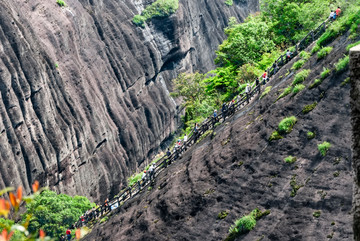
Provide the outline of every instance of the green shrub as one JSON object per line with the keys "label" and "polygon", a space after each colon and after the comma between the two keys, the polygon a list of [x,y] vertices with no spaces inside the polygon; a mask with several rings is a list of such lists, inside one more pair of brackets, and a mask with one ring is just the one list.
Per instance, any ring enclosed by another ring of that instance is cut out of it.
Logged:
{"label": "green shrub", "polygon": [[66,3],[62,0],[57,0],[56,2],[59,6],[64,7],[66,7]]}
{"label": "green shrub", "polygon": [[327,152],[331,146],[332,145],[328,142],[324,141],[323,143],[319,144],[318,145],[318,149],[320,152],[322,156],[324,156],[328,153]]}
{"label": "green shrub", "polygon": [[294,163],[297,159],[297,158],[290,155],[290,156],[287,157],[283,160],[287,163],[291,163],[290,164]]}
{"label": "green shrub", "polygon": [[317,55],[318,59],[321,59],[325,57],[332,51],[333,47],[323,47],[318,53]]}
{"label": "green shrub", "polygon": [[243,233],[252,230],[256,225],[256,220],[254,216],[252,215],[246,215],[241,218],[236,220],[234,225],[231,226],[229,230],[229,233]]}
{"label": "green shrub", "polygon": [[294,85],[301,83],[307,78],[311,71],[310,69],[307,69],[303,70],[295,75],[294,80],[292,83],[292,86],[296,86]]}
{"label": "green shrub", "polygon": [[319,218],[321,214],[321,211],[315,211],[314,213],[313,211],[313,215],[315,218]]}
{"label": "green shrub", "polygon": [[233,0],[225,0],[225,4],[229,6],[232,6],[233,4]]}
{"label": "green shrub", "polygon": [[278,131],[274,131],[269,138],[269,141],[281,139],[283,138],[279,133]]}
{"label": "green shrub", "polygon": [[311,51],[312,54],[314,54],[319,51],[321,47],[317,44],[315,44]]}
{"label": "green shrub", "polygon": [[292,86],[288,86],[288,87],[284,89],[282,93],[278,96],[277,100],[278,100],[286,96],[291,93],[292,89]]}
{"label": "green shrub", "polygon": [[322,79],[315,79],[311,85],[309,85],[309,89],[310,89],[314,88],[318,86],[322,83]]}
{"label": "green shrub", "polygon": [[293,64],[293,67],[292,65],[291,69],[296,70],[300,69],[305,63],[307,61],[302,59],[300,60],[299,60]]}
{"label": "green shrub", "polygon": [[317,102],[314,102],[314,103],[307,105],[304,106],[302,110],[302,113],[305,114],[309,113],[311,111],[317,106]]}
{"label": "green shrub", "polygon": [[246,215],[241,218],[236,220],[234,224],[229,228],[229,235],[225,240],[225,241],[230,240],[234,240],[237,235],[251,231],[256,225],[256,220],[258,220],[264,216],[268,215],[270,214],[270,210],[265,210],[267,211],[262,212],[257,208],[256,208],[248,215]]}
{"label": "green shrub", "polygon": [[271,91],[272,87],[273,86],[267,86],[260,97],[261,100],[263,97],[264,97]]}
{"label": "green shrub", "polygon": [[360,45],[360,41],[347,45],[346,50],[347,51],[348,51],[353,47],[358,46],[356,45]]}
{"label": "green shrub", "polygon": [[308,131],[307,133],[307,137],[308,139],[312,139],[315,138],[316,134],[314,132]]}
{"label": "green shrub", "polygon": [[135,15],[133,19],[134,24],[138,26],[145,27],[144,23],[152,18],[160,18],[167,17],[174,13],[175,13],[179,6],[179,0],[158,0],[154,2],[150,5],[151,6],[146,7],[141,14],[142,15]]}
{"label": "green shrub", "polygon": [[301,51],[299,55],[303,60],[307,61],[311,56],[311,54],[305,51]]}
{"label": "green shrub", "polygon": [[48,236],[55,237],[59,237],[64,234],[67,228],[76,222],[83,213],[95,206],[87,198],[79,196],[72,197],[62,194],[57,195],[54,191],[44,190],[40,195],[36,196],[32,202],[26,205],[27,210],[22,216],[23,221],[27,220],[27,216],[31,216],[28,228],[30,234],[34,232],[38,233],[40,229],[44,230]]}
{"label": "green shrub", "polygon": [[330,75],[330,69],[324,67],[323,70],[323,71],[320,75],[322,80],[323,80],[328,76]]}
{"label": "green shrub", "polygon": [[291,117],[284,118],[279,124],[278,127],[279,133],[289,133],[291,132],[293,127],[296,123],[297,122],[297,118],[295,116],[291,116]]}
{"label": "green shrub", "polygon": [[138,26],[143,27],[145,27],[144,22],[145,24],[146,18],[140,15],[135,15],[133,19],[133,23]]}
{"label": "green shrub", "polygon": [[293,94],[295,95],[301,91],[305,88],[305,85],[301,84],[296,84],[292,90]]}
{"label": "green shrub", "polygon": [[344,58],[340,59],[339,60],[335,65],[335,69],[337,73],[340,73],[344,71],[348,68],[349,64],[349,56],[345,56]]}

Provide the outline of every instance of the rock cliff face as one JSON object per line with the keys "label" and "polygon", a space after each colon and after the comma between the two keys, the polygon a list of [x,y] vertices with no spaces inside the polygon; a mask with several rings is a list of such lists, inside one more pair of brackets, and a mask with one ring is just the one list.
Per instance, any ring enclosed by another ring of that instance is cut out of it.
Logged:
{"label": "rock cliff face", "polygon": [[350,50],[351,87],[351,117],[353,132],[352,138],[353,144],[353,158],[354,178],[353,201],[353,205],[354,221],[353,225],[354,233],[354,238],[356,241],[360,240],[360,134],[359,130],[360,122],[360,86],[359,82],[360,78],[360,44]]}
{"label": "rock cliff face", "polygon": [[[231,117],[226,119],[225,123],[215,128],[213,133],[198,144],[191,147],[184,155],[158,175],[151,190],[146,189],[113,212],[108,222],[96,224],[89,235],[83,239],[88,241],[133,240],[207,240],[212,241],[225,240],[229,233],[229,229],[236,220],[258,208],[262,211],[271,210],[270,214],[258,220],[254,229],[238,236],[235,240],[248,241],[260,240],[264,241],[303,240],[353,240],[352,197],[353,175],[351,162],[352,152],[352,131],[350,119],[350,85],[345,81],[349,75],[349,70],[339,73],[331,72],[318,87],[308,89],[314,80],[319,79],[324,67],[331,69],[346,52],[346,46],[351,42],[345,34],[329,45],[334,48],[331,54],[320,60],[314,55],[304,64],[303,69],[311,69],[310,74],[303,83],[307,87],[295,95],[291,94],[277,101],[278,96],[293,82],[295,74],[303,70],[294,71],[290,68],[300,58],[297,57],[279,71],[266,86],[272,86],[271,91],[263,98],[256,96],[251,104]],[[287,116],[297,116],[297,121],[291,133],[283,135],[283,139],[269,141],[269,137],[278,127],[279,122]],[[321,156],[317,145],[325,141],[331,142],[331,146],[325,156]],[[304,107],[317,102],[316,107],[308,113],[303,112]],[[293,163],[286,163],[283,159],[291,155],[298,159]],[[307,136],[308,131],[314,132],[316,136],[310,140]],[[227,216],[220,218],[221,212],[228,212]]]}
{"label": "rock cliff face", "polygon": [[132,24],[132,17],[154,1],[76,0],[66,0],[67,7],[61,8],[53,1],[39,1],[2,0],[0,4],[0,147],[0,187],[23,185],[28,192],[30,185],[35,179],[64,193],[86,195],[95,201],[119,190],[125,179],[143,161],[157,151],[158,146],[171,135],[178,125],[179,116],[177,103],[169,97],[170,80],[181,70],[206,71],[213,67],[214,51],[224,37],[223,30],[230,16],[235,16],[240,20],[258,9],[258,1],[235,1],[233,6],[227,7],[222,0],[180,0],[180,7],[175,14],[165,19],[155,19],[143,29]]}

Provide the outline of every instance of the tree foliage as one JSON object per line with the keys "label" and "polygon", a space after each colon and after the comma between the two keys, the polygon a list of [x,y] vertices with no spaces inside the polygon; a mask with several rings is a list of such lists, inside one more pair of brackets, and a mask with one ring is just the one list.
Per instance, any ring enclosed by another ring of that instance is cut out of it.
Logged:
{"label": "tree foliage", "polygon": [[54,191],[45,190],[40,195],[36,196],[32,202],[26,205],[27,211],[22,215],[24,222],[29,216],[30,218],[28,228],[29,232],[38,232],[40,229],[45,231],[48,236],[55,237],[59,237],[64,234],[67,228],[76,222],[83,213],[93,207],[93,206],[87,198],[79,196],[72,197],[62,194],[57,195]]}
{"label": "tree foliage", "polygon": [[236,67],[240,66],[246,63],[253,63],[261,60],[262,54],[267,52],[271,52],[275,47],[275,45],[271,38],[269,34],[269,26],[263,21],[256,21],[261,19],[257,16],[251,16],[243,23],[239,24],[235,23],[233,18],[229,25],[225,30],[225,34],[229,37],[219,46],[217,53],[216,51],[217,57],[214,62],[222,66],[226,66],[233,65]]}

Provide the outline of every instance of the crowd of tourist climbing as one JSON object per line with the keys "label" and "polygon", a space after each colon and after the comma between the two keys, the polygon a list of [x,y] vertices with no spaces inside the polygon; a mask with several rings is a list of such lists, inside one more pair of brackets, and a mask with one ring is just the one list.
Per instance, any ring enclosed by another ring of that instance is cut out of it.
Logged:
{"label": "crowd of tourist climbing", "polygon": [[[329,18],[325,21],[316,29],[312,31],[297,44],[295,46],[293,52],[289,49],[274,62],[271,67],[264,71],[264,72],[261,76],[256,78],[251,86],[249,82],[245,88],[244,92],[238,95],[229,102],[224,103],[219,111],[215,109],[212,114],[201,123],[195,123],[191,133],[184,136],[182,140],[178,138],[172,150],[168,148],[165,155],[155,163],[152,163],[147,170],[144,170],[141,179],[137,181],[134,185],[126,187],[121,193],[110,200],[106,199],[103,205],[96,206],[82,215],[76,223],[71,228],[77,228],[87,224],[91,221],[97,219],[122,206],[127,201],[137,195],[149,185],[153,185],[156,178],[164,168],[166,168],[182,156],[187,149],[197,142],[202,135],[207,131],[215,128],[217,123],[223,122],[237,111],[248,105],[252,97],[260,93],[262,84],[264,85],[269,82],[271,77],[275,75],[279,70],[302,50],[306,48],[325,31],[328,21],[333,21],[340,16],[341,10],[339,6],[335,11],[331,11]],[[71,240],[71,231],[67,229],[66,236],[61,237],[65,240]]]}

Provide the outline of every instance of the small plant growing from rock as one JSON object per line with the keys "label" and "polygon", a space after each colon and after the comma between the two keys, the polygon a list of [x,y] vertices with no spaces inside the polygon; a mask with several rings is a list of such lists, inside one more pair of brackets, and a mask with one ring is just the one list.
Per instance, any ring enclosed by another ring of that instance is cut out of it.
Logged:
{"label": "small plant growing from rock", "polygon": [[315,79],[312,84],[310,84],[308,88],[310,89],[314,88],[318,86],[322,83],[322,79]]}
{"label": "small plant growing from rock", "polygon": [[340,86],[344,86],[350,82],[350,77],[347,77],[340,85]]}
{"label": "small plant growing from rock", "polygon": [[56,3],[61,7],[66,7],[66,3],[62,0],[57,0]]}
{"label": "small plant growing from rock", "polygon": [[321,59],[325,57],[331,52],[333,48],[331,47],[323,47],[318,53],[317,55],[318,59]]}
{"label": "small plant growing from rock", "polygon": [[337,73],[340,73],[344,71],[348,68],[349,64],[349,56],[345,56],[344,58],[340,59],[339,60],[335,65],[335,69]]}
{"label": "small plant growing from rock", "polygon": [[307,78],[311,71],[310,69],[307,69],[303,70],[295,75],[294,79],[292,83],[292,86],[296,86],[294,85],[301,83]]}
{"label": "small plant growing from rock", "polygon": [[298,190],[302,187],[304,186],[302,185],[298,185],[296,181],[296,174],[294,174],[291,179],[290,184],[290,185],[292,188],[290,195],[291,197],[295,197],[297,193]]}
{"label": "small plant growing from rock", "polygon": [[270,91],[272,87],[273,86],[267,86],[260,97],[260,99],[264,98]]}
{"label": "small plant growing from rock", "polygon": [[290,155],[291,156],[286,157],[284,160],[285,162],[291,164],[295,162],[296,162],[297,158]]}
{"label": "small plant growing from rock", "polygon": [[229,211],[227,210],[225,211],[221,211],[218,215],[218,219],[225,219],[229,213]]}
{"label": "small plant growing from rock", "polygon": [[318,145],[318,149],[323,157],[324,156],[326,155],[328,151],[331,146],[332,145],[328,142],[324,141],[323,143],[319,144]]}
{"label": "small plant growing from rock", "polygon": [[225,0],[225,4],[229,6],[232,6],[233,4],[233,0]]}
{"label": "small plant growing from rock", "polygon": [[256,208],[248,215],[246,215],[241,218],[236,220],[234,224],[229,228],[229,234],[228,236],[224,241],[236,240],[234,239],[240,234],[248,232],[252,230],[256,225],[256,221],[260,219],[262,217],[270,214],[270,210],[265,210],[267,211],[262,212],[257,208]]}
{"label": "small plant growing from rock", "polygon": [[306,60],[302,59],[300,60],[299,60],[293,64],[293,67],[292,65],[291,69],[296,70],[300,69],[304,64],[305,64]]}
{"label": "small plant growing from rock", "polygon": [[292,89],[292,86],[288,86],[288,87],[284,89],[282,93],[278,96],[277,100],[278,100],[286,96],[291,93]]}
{"label": "small plant growing from rock", "polygon": [[283,138],[279,133],[278,131],[274,131],[269,138],[269,141],[281,139]]}
{"label": "small plant growing from rock", "polygon": [[328,76],[330,75],[330,69],[324,67],[323,70],[323,71],[320,75],[322,80],[323,80]]}
{"label": "small plant growing from rock", "polygon": [[335,171],[333,174],[334,177],[338,177],[340,174],[340,172],[339,171]]}
{"label": "small plant growing from rock", "polygon": [[319,218],[321,215],[321,211],[319,210],[314,212],[313,211],[313,215],[315,218]]}
{"label": "small plant growing from rock", "polygon": [[294,95],[295,95],[304,89],[305,89],[305,85],[301,84],[296,84],[292,90],[293,94]]}
{"label": "small plant growing from rock", "polygon": [[315,138],[316,134],[314,132],[308,131],[307,133],[307,137],[308,139],[312,139]]}
{"label": "small plant growing from rock", "polygon": [[280,134],[281,133],[290,133],[292,131],[293,127],[296,123],[297,122],[297,118],[295,116],[291,116],[291,117],[284,118],[279,124],[278,129]]}
{"label": "small plant growing from rock", "polygon": [[305,51],[301,51],[299,55],[302,59],[307,60],[311,57],[311,54]]}
{"label": "small plant growing from rock", "polygon": [[317,105],[317,102],[312,103],[314,104],[310,104],[303,107],[302,112],[304,114],[306,114],[313,110]]}
{"label": "small plant growing from rock", "polygon": [[312,55],[313,54],[319,51],[321,47],[317,44],[315,44],[311,51]]}

